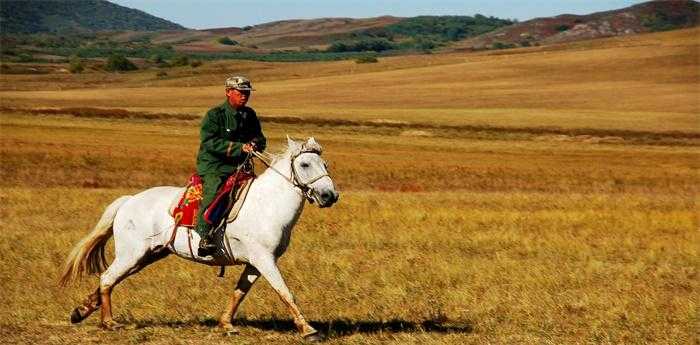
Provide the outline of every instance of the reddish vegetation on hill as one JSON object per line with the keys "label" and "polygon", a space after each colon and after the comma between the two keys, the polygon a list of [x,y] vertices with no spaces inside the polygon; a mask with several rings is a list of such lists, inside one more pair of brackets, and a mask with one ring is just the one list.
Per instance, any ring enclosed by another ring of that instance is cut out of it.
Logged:
{"label": "reddish vegetation on hill", "polygon": [[589,39],[666,30],[676,28],[692,27],[698,25],[700,7],[696,1],[688,0],[679,1],[652,1],[617,10],[601,12],[585,15],[577,15],[565,14],[554,17],[533,19],[497,30],[483,35],[465,40],[456,45],[456,49],[478,49],[491,48],[495,44],[500,44],[504,47],[509,45],[524,46],[568,42]]}

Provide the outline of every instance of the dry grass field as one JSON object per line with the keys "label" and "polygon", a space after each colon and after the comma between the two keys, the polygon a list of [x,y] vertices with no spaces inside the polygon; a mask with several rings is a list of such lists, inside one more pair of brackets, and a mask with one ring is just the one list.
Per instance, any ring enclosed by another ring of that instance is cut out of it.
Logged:
{"label": "dry grass field", "polygon": [[[97,329],[97,314],[76,326],[68,322],[69,313],[98,283],[94,277],[64,289],[57,287],[58,268],[72,246],[89,231],[111,199],[158,185],[182,185],[193,169],[198,142],[198,117],[207,107],[221,101],[217,67],[226,73],[245,72],[260,80],[252,104],[263,117],[272,152],[280,150],[286,134],[299,138],[314,135],[323,146],[342,199],[331,209],[306,208],[280,266],[306,317],[329,337],[329,344],[649,344],[697,344],[699,277],[698,185],[700,181],[699,30],[690,30],[494,53],[429,55],[391,58],[370,66],[349,62],[282,64],[223,62],[207,65],[194,76],[184,69],[161,81],[142,71],[120,75],[0,75],[0,225],[3,234],[0,243],[0,337],[3,343],[296,344],[300,340],[283,305],[264,279],[256,285],[237,316],[240,334],[226,337],[214,326],[241,268],[230,268],[222,280],[214,269],[170,257],[128,279],[114,290],[115,318],[129,327],[113,333]],[[132,111],[128,117],[116,110],[68,110],[72,107],[115,108]],[[147,112],[170,114],[149,117]],[[293,122],[280,116],[296,116]]]}

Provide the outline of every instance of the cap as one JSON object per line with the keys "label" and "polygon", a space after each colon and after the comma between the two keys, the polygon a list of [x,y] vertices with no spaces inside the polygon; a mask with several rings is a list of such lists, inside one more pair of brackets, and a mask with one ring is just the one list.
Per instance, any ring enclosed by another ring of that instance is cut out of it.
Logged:
{"label": "cap", "polygon": [[226,79],[225,84],[226,89],[235,89],[241,91],[254,91],[251,84],[250,80],[244,77],[240,76],[233,76]]}

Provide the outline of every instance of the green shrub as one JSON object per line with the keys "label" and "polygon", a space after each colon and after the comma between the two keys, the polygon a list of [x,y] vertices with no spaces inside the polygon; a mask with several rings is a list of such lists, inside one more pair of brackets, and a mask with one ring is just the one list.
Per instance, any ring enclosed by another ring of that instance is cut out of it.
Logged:
{"label": "green shrub", "polygon": [[155,64],[161,64],[165,63],[165,60],[162,55],[158,54],[154,54],[150,56],[149,61]]}
{"label": "green shrub", "polygon": [[168,76],[167,72],[161,70],[156,73],[156,77],[162,78]]}
{"label": "green shrub", "polygon": [[558,32],[562,32],[566,31],[570,29],[570,27],[571,26],[562,24],[562,25],[557,26],[556,29]]}
{"label": "green shrub", "polygon": [[[643,25],[653,32],[672,30],[694,25],[692,24],[697,22],[697,17],[693,17],[693,14],[688,15],[682,14],[668,14],[661,11],[658,11],[649,15],[645,15],[641,17],[642,26]],[[694,6],[694,13],[700,12],[700,7],[696,4]]]}
{"label": "green shrub", "polygon": [[190,61],[188,56],[184,55],[178,55],[172,60],[171,65],[174,66],[186,66],[190,64]]}
{"label": "green shrub", "polygon": [[114,54],[109,57],[105,66],[105,70],[110,71],[129,71],[136,70],[139,68],[124,56],[119,54]]}
{"label": "green shrub", "polygon": [[30,62],[34,60],[32,56],[28,53],[21,53],[17,55],[17,61],[20,62]]}
{"label": "green shrub", "polygon": [[515,44],[510,43],[496,42],[492,44],[492,49],[507,49],[514,48],[515,46]]}
{"label": "green shrub", "polygon": [[356,41],[344,42],[345,41],[337,42],[333,43],[327,50],[329,52],[355,52],[372,51],[379,52],[387,50],[396,49],[395,44],[383,38],[375,39],[377,38],[370,38]]}
{"label": "green shrub", "polygon": [[423,37],[421,37],[417,39],[415,43],[415,47],[420,50],[431,50],[437,47],[437,43],[433,40]]}
{"label": "green shrub", "polygon": [[474,36],[488,32],[504,26],[513,24],[513,21],[480,15],[480,13],[472,17],[468,16],[420,16],[403,19],[397,23],[388,25],[384,29],[394,35],[398,35],[411,37],[424,36],[431,36],[452,41]]}
{"label": "green shrub", "polygon": [[234,40],[233,40],[226,36],[222,37],[217,40],[218,43],[226,45],[233,45],[231,46],[237,45],[240,43]]}
{"label": "green shrub", "polygon": [[376,57],[372,56],[363,56],[356,59],[356,63],[360,64],[365,63],[377,63],[378,61],[378,59]]}
{"label": "green shrub", "polygon": [[190,62],[190,66],[193,68],[196,68],[202,65],[202,61],[198,60],[193,60]]}
{"label": "green shrub", "polygon": [[80,58],[76,56],[72,56],[70,59],[69,64],[69,71],[74,74],[78,73],[82,73],[84,70],[84,66],[81,59]]}

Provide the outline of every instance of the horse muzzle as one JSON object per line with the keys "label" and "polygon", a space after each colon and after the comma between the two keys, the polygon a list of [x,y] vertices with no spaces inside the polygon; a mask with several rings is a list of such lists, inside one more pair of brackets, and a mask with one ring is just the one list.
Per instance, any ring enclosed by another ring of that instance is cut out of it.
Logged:
{"label": "horse muzzle", "polygon": [[330,207],[337,202],[339,198],[339,194],[335,191],[331,190],[327,191],[325,191],[320,193],[316,193],[316,199],[320,208],[323,208]]}

